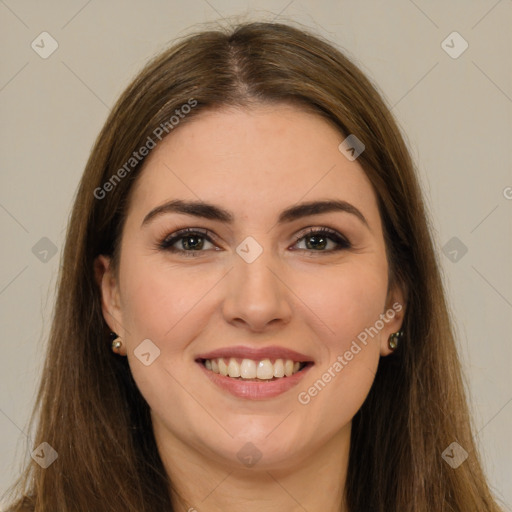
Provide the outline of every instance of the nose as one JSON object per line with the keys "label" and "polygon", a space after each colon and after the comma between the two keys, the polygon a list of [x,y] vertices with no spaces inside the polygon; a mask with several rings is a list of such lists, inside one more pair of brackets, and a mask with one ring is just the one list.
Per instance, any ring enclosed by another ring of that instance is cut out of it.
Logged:
{"label": "nose", "polygon": [[279,272],[279,265],[268,251],[264,251],[255,261],[248,263],[236,254],[233,267],[226,277],[227,281],[226,294],[223,304],[223,315],[227,322],[239,327],[243,325],[250,330],[256,332],[262,332],[275,327],[289,323],[292,314],[291,299],[292,293],[282,278],[283,271]]}

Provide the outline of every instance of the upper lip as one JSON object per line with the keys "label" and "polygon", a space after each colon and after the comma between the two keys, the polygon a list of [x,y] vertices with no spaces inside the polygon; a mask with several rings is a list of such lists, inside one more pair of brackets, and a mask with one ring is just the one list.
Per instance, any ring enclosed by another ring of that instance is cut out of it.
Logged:
{"label": "upper lip", "polygon": [[205,359],[228,358],[232,357],[236,358],[257,360],[258,361],[265,359],[289,359],[298,362],[311,362],[312,358],[309,356],[287,348],[276,346],[272,346],[257,348],[248,347],[239,345],[240,346],[235,346],[220,348],[207,353],[199,354],[196,359]]}

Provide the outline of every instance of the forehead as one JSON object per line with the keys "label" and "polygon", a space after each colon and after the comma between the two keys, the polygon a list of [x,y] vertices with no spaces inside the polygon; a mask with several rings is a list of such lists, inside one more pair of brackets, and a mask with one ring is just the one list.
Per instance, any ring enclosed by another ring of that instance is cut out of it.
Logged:
{"label": "forehead", "polygon": [[205,111],[180,126],[156,146],[148,157],[133,189],[130,211],[140,217],[150,209],[172,199],[185,199],[200,200],[223,205],[241,219],[268,216],[269,222],[281,210],[295,203],[320,199],[342,199],[350,202],[363,211],[369,222],[375,224],[379,216],[374,191],[362,167],[355,161],[350,161],[337,149],[344,137],[333,125],[320,116],[289,105],[267,106],[248,109],[226,109]]}

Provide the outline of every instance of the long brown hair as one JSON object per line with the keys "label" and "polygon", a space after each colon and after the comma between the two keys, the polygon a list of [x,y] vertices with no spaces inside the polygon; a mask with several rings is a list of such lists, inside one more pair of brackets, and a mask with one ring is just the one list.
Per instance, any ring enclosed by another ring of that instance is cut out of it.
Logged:
{"label": "long brown hair", "polygon": [[[500,511],[487,485],[475,447],[454,336],[424,202],[411,159],[399,129],[375,87],[351,61],[321,37],[282,23],[242,23],[228,30],[207,30],[188,36],[152,60],[119,98],[97,139],[77,191],[62,258],[57,297],[45,365],[31,422],[39,418],[33,448],[46,441],[58,452],[58,459],[45,470],[31,460],[13,488],[17,491],[15,510],[24,502],[28,510],[69,512],[86,510],[143,512],[172,511],[167,477],[153,438],[148,406],[135,385],[126,359],[112,355],[108,328],[102,314],[93,264],[99,254],[113,255],[118,262],[120,236],[132,187],[145,160],[126,166],[135,151],[147,144],[157,128],[180,129],[169,120],[181,106],[197,102],[179,122],[184,124],[204,110],[228,105],[244,107],[261,102],[289,102],[313,111],[332,122],[345,137],[352,133],[366,145],[358,159],[377,193],[390,267],[390,284],[399,283],[407,291],[404,336],[398,349],[390,356],[381,359],[372,389],[353,420],[346,493],[350,512]],[[469,453],[467,460],[454,470],[442,457],[443,451],[455,441]],[[114,176],[125,165],[121,180]]]}

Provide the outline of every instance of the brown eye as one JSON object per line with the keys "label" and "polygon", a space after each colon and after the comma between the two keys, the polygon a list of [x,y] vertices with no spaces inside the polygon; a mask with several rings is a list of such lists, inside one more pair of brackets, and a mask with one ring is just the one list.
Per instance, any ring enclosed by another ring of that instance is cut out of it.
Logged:
{"label": "brown eye", "polygon": [[[301,250],[309,250],[315,252],[330,252],[351,248],[351,243],[336,231],[328,228],[322,228],[320,229],[314,228],[300,235],[297,239],[296,244],[303,240],[305,241],[306,247],[305,249],[298,249]],[[328,246],[329,242],[334,242],[336,247],[329,250],[323,250]]]}
{"label": "brown eye", "polygon": [[[205,230],[188,228],[179,231],[168,236],[160,242],[159,247],[162,250],[166,250],[171,252],[186,253],[193,253],[189,256],[195,256],[194,252],[198,253],[203,251],[205,243],[213,243]],[[177,243],[178,247],[174,247]]]}

